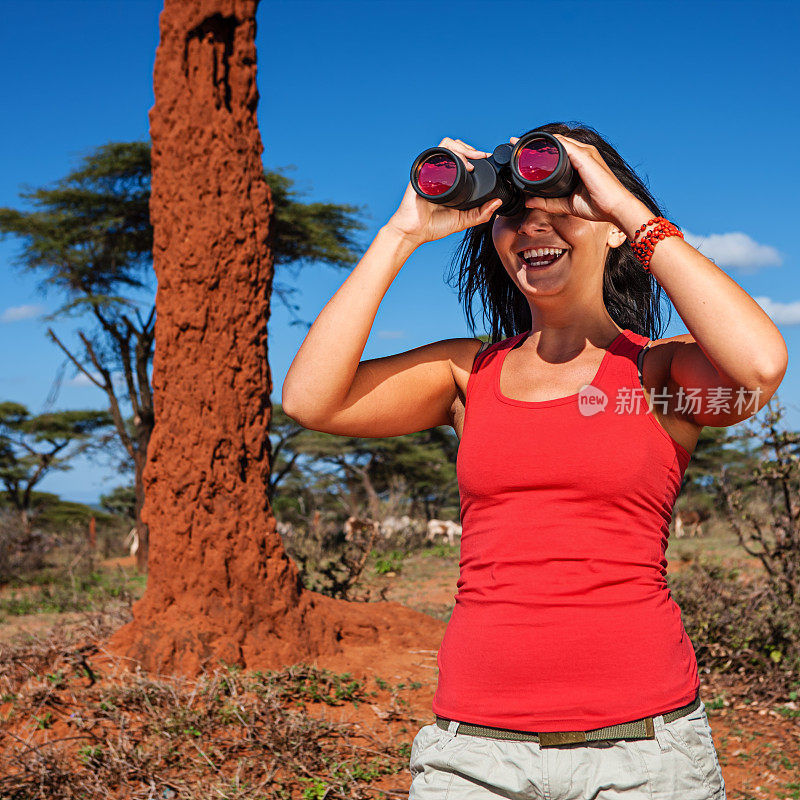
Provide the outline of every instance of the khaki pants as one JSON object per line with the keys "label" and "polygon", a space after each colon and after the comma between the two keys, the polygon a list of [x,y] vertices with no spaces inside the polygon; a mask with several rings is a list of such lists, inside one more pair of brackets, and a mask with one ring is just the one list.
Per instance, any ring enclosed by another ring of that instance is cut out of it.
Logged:
{"label": "khaki pants", "polygon": [[487,800],[498,798],[513,800],[611,800],[619,797],[632,800],[726,800],[725,786],[703,701],[698,709],[666,724],[660,715],[654,718],[655,739],[627,740],[574,744],[541,748],[535,741],[511,741],[457,733],[458,722],[451,722],[449,731],[439,728],[434,722],[422,727],[414,737],[409,765],[412,777],[409,800]]}

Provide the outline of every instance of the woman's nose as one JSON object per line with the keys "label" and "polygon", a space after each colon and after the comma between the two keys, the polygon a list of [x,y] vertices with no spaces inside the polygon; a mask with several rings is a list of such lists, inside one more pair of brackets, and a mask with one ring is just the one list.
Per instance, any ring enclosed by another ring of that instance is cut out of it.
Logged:
{"label": "woman's nose", "polygon": [[518,228],[519,232],[537,231],[546,230],[552,227],[547,214],[539,209],[529,209],[521,218]]}

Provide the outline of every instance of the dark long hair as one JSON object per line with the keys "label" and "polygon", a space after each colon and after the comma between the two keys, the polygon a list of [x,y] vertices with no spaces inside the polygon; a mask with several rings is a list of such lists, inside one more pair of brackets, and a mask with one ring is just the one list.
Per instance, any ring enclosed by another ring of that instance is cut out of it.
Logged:
{"label": "dark long hair", "polygon": [[[494,246],[492,236],[494,217],[489,221],[468,229],[454,255],[448,285],[456,278],[459,301],[463,304],[472,335],[476,329],[472,306],[475,295],[479,295],[483,305],[483,317],[492,343],[497,342],[530,329],[532,322],[529,303],[506,270]],[[609,251],[604,268],[603,299],[609,314],[619,326],[652,339],[660,339],[664,328],[661,311],[662,288],[651,274],[643,269],[626,240],[622,245]],[[540,126],[534,130],[561,134],[596,147],[605,162],[623,185],[652,211],[654,216],[667,216],[634,170],[606,140],[591,127],[578,122],[568,123],[557,122]]]}

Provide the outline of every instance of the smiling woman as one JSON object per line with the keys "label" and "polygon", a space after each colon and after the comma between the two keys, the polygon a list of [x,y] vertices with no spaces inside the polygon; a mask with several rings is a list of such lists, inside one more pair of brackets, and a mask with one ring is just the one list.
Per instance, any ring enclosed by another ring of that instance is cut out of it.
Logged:
{"label": "smiling woman", "polygon": [[[395,436],[450,423],[460,437],[457,465],[462,529],[457,602],[438,653],[439,677],[431,721],[413,739],[411,800],[546,795],[700,799],[725,797],[725,788],[702,699],[695,653],[666,582],[666,547],[674,501],[703,425],[728,426],[757,412],[775,391],[787,367],[786,344],[769,318],[746,292],[681,238],[631,167],[594,129],[557,123],[540,127],[560,140],[581,180],[572,195],[556,199],[528,195],[522,208],[502,217],[499,198],[466,212],[426,201],[409,184],[400,206],[380,231],[358,265],[318,316],[290,367],[283,389],[284,410],[306,427],[346,436]],[[466,230],[457,258],[459,295],[473,330],[472,303],[478,294],[491,331],[489,344],[470,337],[442,340],[385,358],[360,360],[381,300],[407,258],[419,245]],[[660,339],[662,287],[692,333]],[[488,156],[456,138],[440,143],[465,161]]]}

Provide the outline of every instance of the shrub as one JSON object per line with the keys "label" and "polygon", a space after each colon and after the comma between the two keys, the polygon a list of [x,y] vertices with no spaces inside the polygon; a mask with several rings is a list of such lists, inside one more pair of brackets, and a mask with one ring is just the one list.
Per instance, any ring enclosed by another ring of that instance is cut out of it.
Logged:
{"label": "shrub", "polygon": [[769,580],[761,576],[746,583],[737,570],[701,561],[686,567],[669,579],[670,589],[681,611],[684,626],[693,644],[700,669],[733,674],[752,684],[751,692],[772,698],[777,694],[788,699],[792,691],[800,685],[800,605],[786,605],[785,599],[774,591]]}

